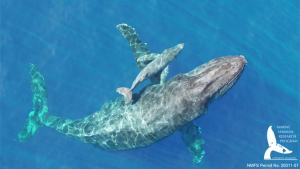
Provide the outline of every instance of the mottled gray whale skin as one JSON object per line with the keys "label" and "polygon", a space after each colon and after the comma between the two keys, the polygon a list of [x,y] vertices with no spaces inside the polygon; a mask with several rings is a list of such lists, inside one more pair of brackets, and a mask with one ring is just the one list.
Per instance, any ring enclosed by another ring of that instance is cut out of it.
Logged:
{"label": "mottled gray whale skin", "polygon": [[[19,140],[24,140],[34,133],[27,131],[33,129],[27,126],[34,125],[42,125],[53,128],[62,133],[71,136],[76,137],[85,142],[96,145],[105,149],[114,150],[124,150],[147,146],[161,139],[170,135],[186,124],[199,117],[206,109],[208,103],[217,96],[221,95],[231,87],[239,76],[243,69],[246,62],[245,58],[241,56],[230,56],[214,59],[198,67],[187,73],[178,75],[163,84],[157,84],[146,88],[135,103],[131,105],[127,105],[120,99],[110,103],[106,103],[101,110],[85,118],[77,120],[71,120],[53,116],[47,113],[49,111],[42,106],[35,106],[33,111],[41,113],[39,120],[30,118],[38,118],[33,115],[30,116],[27,125],[19,135]],[[45,92],[43,83],[33,83],[33,89],[35,93]],[[37,81],[44,78],[33,67],[32,72],[33,81]],[[46,100],[38,102],[45,104]],[[30,124],[35,121],[38,124]],[[39,96],[35,96],[40,101]]]}

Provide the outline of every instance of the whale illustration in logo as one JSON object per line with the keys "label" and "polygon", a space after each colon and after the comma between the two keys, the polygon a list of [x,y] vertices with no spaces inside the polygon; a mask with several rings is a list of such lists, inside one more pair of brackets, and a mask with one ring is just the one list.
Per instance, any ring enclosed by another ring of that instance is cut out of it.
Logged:
{"label": "whale illustration in logo", "polygon": [[271,157],[271,152],[273,151],[283,154],[288,154],[292,153],[292,151],[285,147],[280,144],[277,143],[274,131],[272,130],[272,126],[269,126],[267,132],[267,138],[268,144],[269,146],[265,152],[264,156],[264,160],[269,160],[273,159]]}

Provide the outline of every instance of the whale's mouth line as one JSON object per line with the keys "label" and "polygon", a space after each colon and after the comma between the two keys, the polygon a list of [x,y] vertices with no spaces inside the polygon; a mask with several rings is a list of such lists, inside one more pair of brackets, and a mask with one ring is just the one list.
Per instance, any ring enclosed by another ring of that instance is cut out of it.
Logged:
{"label": "whale's mouth line", "polygon": [[247,62],[245,62],[241,68],[240,67],[239,71],[235,72],[233,78],[229,81],[224,84],[223,87],[220,88],[216,93],[214,97],[215,98],[216,98],[225,94],[227,90],[228,91],[231,87],[232,89],[232,87],[239,78],[240,78],[245,66]]}

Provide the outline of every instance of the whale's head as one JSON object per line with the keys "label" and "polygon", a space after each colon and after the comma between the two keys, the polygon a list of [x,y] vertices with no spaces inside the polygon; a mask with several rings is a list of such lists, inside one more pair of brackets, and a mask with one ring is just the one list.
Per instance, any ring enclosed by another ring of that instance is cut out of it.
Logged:
{"label": "whale's head", "polygon": [[189,72],[174,78],[172,83],[177,83],[177,89],[179,89],[176,95],[180,95],[182,99],[182,103],[187,105],[184,107],[189,107],[194,109],[194,112],[199,112],[199,108],[205,108],[208,102],[213,99],[219,96],[224,94],[228,89],[230,89],[239,77],[245,66],[247,62],[244,56],[227,56],[214,59],[205,64],[199,66]]}

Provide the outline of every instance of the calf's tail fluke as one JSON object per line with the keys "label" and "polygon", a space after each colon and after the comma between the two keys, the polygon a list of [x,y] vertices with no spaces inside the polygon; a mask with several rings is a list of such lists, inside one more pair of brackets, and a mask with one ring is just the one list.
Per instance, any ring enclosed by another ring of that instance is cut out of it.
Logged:
{"label": "calf's tail fluke", "polygon": [[132,102],[132,93],[131,89],[124,87],[118,87],[116,91],[120,94],[124,96],[124,100],[127,105],[129,103]]}
{"label": "calf's tail fluke", "polygon": [[21,132],[18,135],[19,142],[20,141],[24,141],[26,140],[35,134],[39,127],[43,126],[44,124],[43,120],[44,121],[48,112],[47,99],[47,94],[44,81],[44,78],[35,65],[31,64],[30,67],[31,80],[31,84],[33,95],[33,100],[32,98],[33,106],[32,111],[30,112],[25,125]]}

